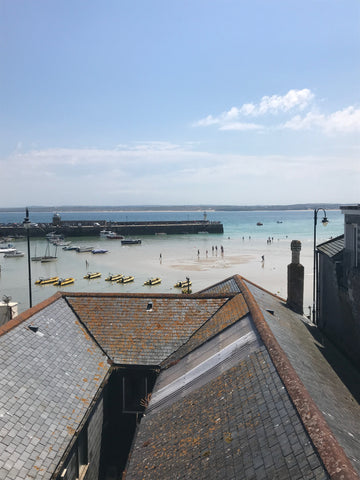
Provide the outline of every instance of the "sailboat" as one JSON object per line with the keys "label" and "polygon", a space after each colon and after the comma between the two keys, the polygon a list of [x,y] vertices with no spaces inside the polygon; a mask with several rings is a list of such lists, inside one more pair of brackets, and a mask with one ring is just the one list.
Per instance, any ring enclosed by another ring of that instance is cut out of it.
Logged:
{"label": "sailboat", "polygon": [[50,244],[48,244],[46,248],[45,255],[41,257],[41,262],[52,262],[57,260],[57,255],[56,257],[57,250],[57,246],[55,246],[55,254],[54,256],[50,255]]}
{"label": "sailboat", "polygon": [[31,259],[33,261],[42,261],[40,260],[44,257],[40,256],[37,256],[37,251],[36,253],[37,247],[35,244],[35,256],[32,256]]}

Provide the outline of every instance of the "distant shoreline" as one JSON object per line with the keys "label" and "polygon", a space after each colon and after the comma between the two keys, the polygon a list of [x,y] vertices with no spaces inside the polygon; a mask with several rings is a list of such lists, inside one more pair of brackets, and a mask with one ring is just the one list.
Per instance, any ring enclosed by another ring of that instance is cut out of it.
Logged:
{"label": "distant shoreline", "polygon": [[[326,204],[310,203],[307,204],[277,205],[258,205],[248,206],[226,205],[183,205],[179,206],[167,205],[142,205],[136,206],[132,205],[126,206],[78,206],[74,205],[70,206],[28,206],[29,210],[33,212],[122,212],[192,212],[197,211],[201,212],[222,211],[260,211],[313,210],[320,207],[330,210],[338,210],[341,204],[324,203]],[[1,207],[0,212],[23,212],[26,207]]]}

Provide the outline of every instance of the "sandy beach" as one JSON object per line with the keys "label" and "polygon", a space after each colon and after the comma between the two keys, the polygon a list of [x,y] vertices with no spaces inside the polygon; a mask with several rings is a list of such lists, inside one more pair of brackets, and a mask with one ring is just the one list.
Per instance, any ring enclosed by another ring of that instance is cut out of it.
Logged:
{"label": "sandy beach", "polygon": [[[245,224],[241,222],[243,214],[232,214],[224,234],[143,236],[141,245],[122,246],[121,242],[97,237],[79,238],[69,238],[74,245],[108,249],[110,251],[103,255],[65,251],[60,247],[57,251],[57,261],[52,263],[31,262],[32,288],[33,306],[57,292],[56,286],[35,286],[34,281],[40,277],[60,276],[64,278],[75,277],[75,284],[65,287],[67,291],[96,292],[136,292],[179,293],[174,287],[175,283],[188,277],[192,280],[192,292],[200,291],[235,274],[240,275],[269,291],[286,299],[287,295],[287,266],[291,261],[290,245],[292,240],[301,240],[302,246],[300,260],[305,269],[304,314],[309,315],[308,307],[312,305],[313,255],[313,241],[311,233],[311,213],[289,213],[286,222],[278,224],[273,213],[261,214],[267,226],[256,228],[256,214]],[[2,269],[0,276],[0,296],[8,295],[19,304],[18,308],[20,312],[28,308],[29,302],[26,240],[15,240],[16,248],[26,253],[23,258],[9,259],[0,256],[0,262]],[[331,229],[318,229],[318,243],[327,240],[330,236],[341,232],[343,220],[341,214],[332,219]],[[135,276],[134,282],[124,285],[104,281],[109,272]],[[45,253],[47,241],[43,238],[31,238],[31,256]],[[161,284],[154,286],[144,286],[144,282],[151,277],[161,277]],[[87,272],[100,272],[102,277],[92,280],[82,278]],[[268,235],[274,235],[270,243]]]}

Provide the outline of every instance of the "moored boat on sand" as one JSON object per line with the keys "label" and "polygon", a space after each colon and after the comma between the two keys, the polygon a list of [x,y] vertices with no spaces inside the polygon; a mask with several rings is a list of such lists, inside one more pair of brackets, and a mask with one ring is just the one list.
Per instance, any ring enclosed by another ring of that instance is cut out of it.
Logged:
{"label": "moored boat on sand", "polygon": [[90,252],[95,248],[92,246],[84,246],[82,247],[77,247],[76,250],[78,253]]}
{"label": "moored boat on sand", "polygon": [[176,288],[182,288],[190,286],[193,283],[189,280],[184,280],[186,281],[181,281],[177,282],[174,286]]}
{"label": "moored boat on sand", "polygon": [[88,273],[82,278],[87,279],[93,279],[101,277],[101,273],[100,272],[97,272],[93,273]]}
{"label": "moored boat on sand", "polygon": [[124,276],[118,280],[117,279],[117,283],[125,283],[123,284],[128,283],[134,281],[134,277],[132,276]]}
{"label": "moored boat on sand", "polygon": [[52,284],[59,280],[59,277],[57,276],[53,276],[55,277],[51,277],[45,278],[46,277],[41,277],[36,281],[35,282],[36,285],[41,285]]}
{"label": "moored boat on sand", "polygon": [[109,276],[104,280],[107,281],[117,281],[123,277],[125,275],[121,274],[117,274],[113,275],[114,274],[109,274]]}
{"label": "moored boat on sand", "polygon": [[183,288],[182,291],[183,294],[191,294],[192,292],[191,288],[187,287],[185,288]]}
{"label": "moored boat on sand", "polygon": [[70,278],[61,278],[52,285],[59,286],[63,286],[68,285],[74,283],[74,278],[72,277],[68,277]]}
{"label": "moored boat on sand", "polygon": [[153,285],[160,284],[161,282],[161,278],[157,277],[149,279],[143,283],[145,284],[143,285]]}
{"label": "moored boat on sand", "polygon": [[124,239],[124,237],[122,235],[118,234],[114,233],[116,232],[111,232],[111,234],[107,235],[106,238],[109,239]]}
{"label": "moored boat on sand", "polygon": [[139,239],[123,239],[125,240],[121,240],[121,244],[123,245],[140,244],[141,244],[141,240]]}
{"label": "moored boat on sand", "polygon": [[63,249],[63,250],[67,251],[76,250],[80,248],[79,246],[69,245],[68,246],[64,246]]}

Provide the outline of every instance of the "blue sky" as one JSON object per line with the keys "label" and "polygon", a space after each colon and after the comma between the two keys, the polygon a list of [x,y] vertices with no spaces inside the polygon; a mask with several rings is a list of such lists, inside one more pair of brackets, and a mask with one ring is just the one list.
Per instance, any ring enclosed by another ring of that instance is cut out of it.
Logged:
{"label": "blue sky", "polygon": [[5,206],[75,204],[79,205],[180,204],[284,204],[314,202],[358,203],[360,199],[360,3],[356,0],[251,0],[50,0],[0,0],[0,106],[0,205]]}

